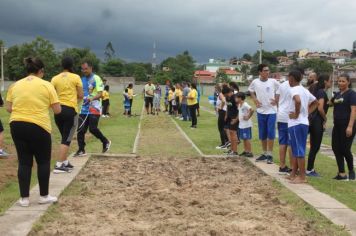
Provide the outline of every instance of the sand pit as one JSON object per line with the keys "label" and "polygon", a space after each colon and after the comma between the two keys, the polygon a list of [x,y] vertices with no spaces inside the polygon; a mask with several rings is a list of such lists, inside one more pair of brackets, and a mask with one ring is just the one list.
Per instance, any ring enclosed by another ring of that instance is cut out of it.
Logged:
{"label": "sand pit", "polygon": [[123,158],[119,159],[111,158],[93,158],[78,176],[76,181],[70,186],[51,214],[54,218],[47,217],[47,221],[38,232],[32,232],[32,235],[242,235],[319,235],[311,227],[312,222],[306,222],[295,215],[287,204],[277,198],[279,190],[272,186],[272,180],[242,160],[237,160],[194,158]]}

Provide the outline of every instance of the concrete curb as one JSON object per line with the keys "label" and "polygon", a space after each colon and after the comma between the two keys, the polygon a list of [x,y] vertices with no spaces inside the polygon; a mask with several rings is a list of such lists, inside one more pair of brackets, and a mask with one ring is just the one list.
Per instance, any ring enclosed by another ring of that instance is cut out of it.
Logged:
{"label": "concrete curb", "polygon": [[[17,202],[10,208],[6,211],[4,215],[0,216],[0,235],[5,236],[18,236],[27,235],[31,230],[33,225],[46,211],[50,206],[50,204],[40,205],[36,202],[39,196],[39,188],[38,184],[32,188],[30,192],[30,207],[23,207],[19,206]],[[89,155],[85,157],[69,158],[71,162],[75,167],[71,173],[59,174],[55,174],[51,173],[50,184],[50,195],[59,197],[62,192],[75,178],[81,170],[86,164],[90,157]]]}

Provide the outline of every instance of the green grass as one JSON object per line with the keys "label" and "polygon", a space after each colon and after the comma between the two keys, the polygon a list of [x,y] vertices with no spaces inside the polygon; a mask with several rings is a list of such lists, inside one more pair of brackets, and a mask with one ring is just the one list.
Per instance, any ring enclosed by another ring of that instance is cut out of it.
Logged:
{"label": "green grass", "polygon": [[[110,118],[101,118],[99,127],[105,136],[112,141],[111,153],[131,153],[136,135],[140,116],[134,116],[131,118],[127,118],[121,114],[123,114],[123,98],[122,94],[111,94],[111,103],[110,110],[112,117]],[[16,202],[19,197],[19,193],[17,177],[9,178],[0,190],[0,215],[4,213],[10,206]],[[14,155],[15,151],[13,146],[8,123],[9,115],[4,109],[0,109],[0,115],[5,129],[4,133],[5,137],[4,141],[7,147],[11,148]],[[102,151],[102,144],[95,137],[91,137],[85,141],[87,142],[86,151],[91,152],[97,153]],[[54,150],[58,149],[60,142],[60,135],[52,118],[52,141]],[[143,103],[143,99],[139,96],[135,98],[133,105],[133,110],[132,114],[136,114],[140,115]],[[31,186],[37,185],[37,175],[35,167],[34,168],[31,181]],[[77,151],[77,143],[75,140],[71,146],[71,152]],[[52,156],[52,162],[51,166],[54,166],[56,159],[56,152],[54,152]],[[1,160],[0,161],[0,169],[6,163]]]}

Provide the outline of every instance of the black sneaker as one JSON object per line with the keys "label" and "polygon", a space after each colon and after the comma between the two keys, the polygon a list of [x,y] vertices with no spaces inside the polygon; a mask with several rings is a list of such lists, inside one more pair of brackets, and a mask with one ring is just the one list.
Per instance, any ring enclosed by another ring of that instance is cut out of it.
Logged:
{"label": "black sneaker", "polygon": [[60,173],[70,173],[71,171],[71,169],[67,168],[63,162],[62,165],[60,167],[56,167],[58,166],[56,165],[53,171],[53,173],[59,174]]}
{"label": "black sneaker", "polygon": [[349,180],[353,180],[351,181],[355,180],[355,172],[354,171],[350,171],[349,174],[349,178],[348,176]]}
{"label": "black sneaker", "polygon": [[348,179],[347,175],[343,176],[342,176],[338,174],[338,175],[333,178],[334,180],[338,180],[347,181]]}
{"label": "black sneaker", "polygon": [[250,152],[246,152],[246,154],[244,156],[248,158],[250,158],[255,157],[252,155],[254,154]]}
{"label": "black sneaker", "polygon": [[279,174],[286,175],[290,173],[291,171],[291,169],[287,166],[286,166],[283,168],[279,167]]}
{"label": "black sneaker", "polygon": [[111,141],[109,140],[107,143],[103,144],[103,149],[102,153],[105,153],[110,150],[111,145]]}
{"label": "black sneaker", "polygon": [[86,155],[85,151],[79,150],[72,156],[75,157],[81,157],[86,156]]}
{"label": "black sneaker", "polygon": [[247,152],[243,151],[240,155],[239,153],[239,156],[244,157],[246,157]]}
{"label": "black sneaker", "polygon": [[273,157],[271,156],[267,156],[267,164],[273,164]]}
{"label": "black sneaker", "polygon": [[255,160],[257,161],[255,162],[266,161],[267,160],[267,156],[263,154]]}
{"label": "black sneaker", "polygon": [[234,152],[232,151],[228,153],[227,156],[230,157],[238,157],[239,156],[237,152]]}
{"label": "black sneaker", "polygon": [[73,169],[74,167],[69,161],[67,165],[64,166],[69,169]]}
{"label": "black sneaker", "polygon": [[226,148],[229,148],[231,145],[231,143],[229,142],[226,143]]}
{"label": "black sneaker", "polygon": [[229,155],[234,152],[231,150],[226,151],[228,152],[223,152],[227,155]]}

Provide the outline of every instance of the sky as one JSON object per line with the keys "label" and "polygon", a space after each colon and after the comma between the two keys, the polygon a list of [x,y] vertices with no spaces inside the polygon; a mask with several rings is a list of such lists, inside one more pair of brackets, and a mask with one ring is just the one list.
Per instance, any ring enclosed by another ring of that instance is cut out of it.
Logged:
{"label": "sky", "polygon": [[90,47],[98,56],[102,58],[106,44],[111,41],[118,57],[122,58],[128,61],[138,61],[151,62],[153,50],[153,42],[156,41],[158,62],[159,61],[187,50],[192,54],[197,62],[207,62],[209,58],[224,58],[228,59],[234,56],[240,57],[245,53],[253,53],[258,50],[259,30],[258,25],[263,25],[265,50],[283,50],[292,51],[305,48],[315,51],[332,51],[344,48],[352,50],[352,41],[356,40],[356,1],[350,0],[189,0],[53,0],[0,0],[0,39],[4,40],[7,46],[31,41],[37,36],[42,36],[55,44],[57,50],[62,50],[68,47]]}

